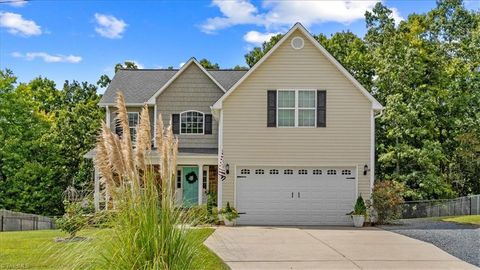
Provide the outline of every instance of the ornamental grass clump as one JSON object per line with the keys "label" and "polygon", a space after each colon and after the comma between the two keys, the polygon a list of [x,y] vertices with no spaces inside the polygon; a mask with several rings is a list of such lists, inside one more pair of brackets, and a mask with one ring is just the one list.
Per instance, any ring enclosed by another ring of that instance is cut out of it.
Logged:
{"label": "ornamental grass clump", "polygon": [[177,208],[174,203],[174,184],[178,146],[178,141],[174,136],[170,125],[164,129],[161,114],[158,118],[156,130],[156,144],[160,162],[159,166],[152,166],[147,157],[148,151],[151,151],[151,133],[147,105],[143,107],[140,117],[140,122],[137,128],[137,138],[135,144],[131,141],[131,137],[123,94],[119,93],[117,99],[117,123],[123,132],[120,138],[103,123],[101,133],[98,138],[96,164],[101,176],[102,189],[106,200],[106,208],[116,213],[113,217],[113,227],[107,238],[98,245],[92,255],[92,268],[107,269],[195,269],[192,263],[202,243],[191,232],[185,224],[190,220],[187,213]]}

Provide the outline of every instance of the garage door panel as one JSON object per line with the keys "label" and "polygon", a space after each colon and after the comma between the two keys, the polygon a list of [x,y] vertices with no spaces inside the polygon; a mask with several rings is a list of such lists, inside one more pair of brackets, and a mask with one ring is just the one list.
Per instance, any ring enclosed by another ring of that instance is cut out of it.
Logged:
{"label": "garage door panel", "polygon": [[[294,169],[282,167],[272,169],[278,170],[278,174],[269,174],[271,167],[239,167],[237,171],[241,172],[244,168],[251,173],[244,175],[239,174],[236,181],[237,208],[241,215],[238,220],[238,224],[277,225],[344,225],[351,224],[350,217],[345,214],[351,211],[355,199],[356,187],[354,168],[300,168]],[[265,174],[255,174],[257,169],[262,169]],[[335,170],[336,174],[327,174],[327,170]],[[349,175],[342,175],[342,170],[348,170]],[[291,170],[289,175],[284,174],[284,170]]]}

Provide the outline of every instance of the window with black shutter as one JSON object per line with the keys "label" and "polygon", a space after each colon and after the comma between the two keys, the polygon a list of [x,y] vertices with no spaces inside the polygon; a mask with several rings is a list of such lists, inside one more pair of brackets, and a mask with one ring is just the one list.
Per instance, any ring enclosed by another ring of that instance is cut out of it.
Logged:
{"label": "window with black shutter", "polygon": [[324,90],[317,90],[317,127],[326,127],[326,91]]}
{"label": "window with black shutter", "polygon": [[277,91],[275,90],[268,90],[267,93],[267,127],[276,127],[277,125],[277,98]]}
{"label": "window with black shutter", "polygon": [[[127,118],[131,139],[131,140],[134,144],[136,142],[137,134],[137,127],[139,123],[139,113],[137,112],[127,112]],[[123,132],[120,121],[118,118],[118,113],[116,113],[115,121],[115,132],[120,138],[123,136]]]}
{"label": "window with black shutter", "polygon": [[172,129],[174,134],[179,134],[180,132],[180,114],[172,114]]}
{"label": "window with black shutter", "polygon": [[205,127],[204,134],[212,134],[212,114],[205,114]]}

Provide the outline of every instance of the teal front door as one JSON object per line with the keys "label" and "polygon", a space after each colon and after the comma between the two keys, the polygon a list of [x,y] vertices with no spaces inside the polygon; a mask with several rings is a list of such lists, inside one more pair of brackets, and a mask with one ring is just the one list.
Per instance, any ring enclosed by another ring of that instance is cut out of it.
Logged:
{"label": "teal front door", "polygon": [[198,179],[198,174],[199,172],[198,167],[183,167],[182,172],[183,202],[184,207],[190,207],[198,204],[198,187],[200,179]]}

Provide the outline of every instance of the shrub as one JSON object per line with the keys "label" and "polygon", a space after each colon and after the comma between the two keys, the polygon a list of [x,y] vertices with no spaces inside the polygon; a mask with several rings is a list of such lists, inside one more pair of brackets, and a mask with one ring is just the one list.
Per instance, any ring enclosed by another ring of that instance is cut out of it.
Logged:
{"label": "shrub", "polygon": [[76,236],[77,232],[86,227],[88,223],[88,217],[86,217],[82,204],[78,202],[74,202],[64,201],[65,212],[63,216],[56,220],[56,225],[60,230],[65,232],[69,234],[71,239]]}
{"label": "shrub", "polygon": [[229,202],[227,202],[226,208],[221,210],[221,213],[223,217],[229,221],[231,221],[236,219],[240,216],[235,208],[230,206]]}
{"label": "shrub", "polygon": [[213,208],[214,210],[217,206],[217,194],[213,192],[209,191],[207,195],[207,212],[208,210],[209,214],[213,214]]}
{"label": "shrub", "polygon": [[357,199],[354,207],[354,211],[351,213],[354,215],[362,215],[366,216],[367,212],[367,208],[365,204],[365,202],[362,196],[360,194]]}
{"label": "shrub", "polygon": [[208,224],[214,224],[218,223],[218,211],[214,208],[209,210],[207,205],[200,205],[202,206],[198,206],[192,207],[186,210],[189,219],[188,223],[189,223],[194,226]]}
{"label": "shrub", "polygon": [[373,189],[372,196],[372,206],[376,212],[377,220],[378,224],[384,224],[392,221],[401,217],[401,204],[404,203],[403,194],[405,190],[403,184],[393,181],[380,181],[375,184]]}

